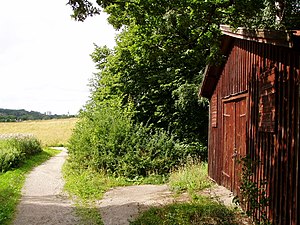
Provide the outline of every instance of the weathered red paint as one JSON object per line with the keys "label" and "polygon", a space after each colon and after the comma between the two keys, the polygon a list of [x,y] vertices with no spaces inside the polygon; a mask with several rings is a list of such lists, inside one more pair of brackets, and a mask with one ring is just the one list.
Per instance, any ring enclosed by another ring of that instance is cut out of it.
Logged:
{"label": "weathered red paint", "polygon": [[300,110],[300,91],[299,87],[300,75],[300,55],[299,36],[282,32],[260,31],[255,32],[239,29],[233,33],[228,27],[221,27],[224,35],[222,49],[227,58],[222,66],[208,66],[205,74],[205,78],[200,91],[201,95],[210,99],[211,108],[210,113],[209,144],[209,175],[218,183],[232,190],[235,194],[239,194],[239,178],[242,167],[236,163],[236,158],[248,154],[252,159],[261,162],[255,169],[253,180],[262,185],[262,180],[267,180],[267,193],[271,200],[270,205],[257,212],[255,216],[260,217],[262,211],[267,212],[269,218],[274,224],[291,225],[300,224],[299,190]]}

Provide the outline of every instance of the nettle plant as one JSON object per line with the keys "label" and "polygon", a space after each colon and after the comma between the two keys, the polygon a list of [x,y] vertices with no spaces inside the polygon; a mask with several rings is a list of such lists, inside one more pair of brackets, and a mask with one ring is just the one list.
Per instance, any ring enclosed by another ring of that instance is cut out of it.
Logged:
{"label": "nettle plant", "polygon": [[[245,207],[247,216],[252,217],[255,223],[259,225],[272,225],[268,218],[266,211],[266,207],[269,205],[270,199],[267,195],[267,189],[268,183],[266,179],[263,179],[259,181],[254,181],[254,169],[259,166],[260,162],[254,160],[248,155],[238,160],[238,162],[242,165],[241,183],[240,186],[240,196],[236,196],[233,201],[237,204],[239,204]],[[261,217],[257,218],[257,212],[260,212],[260,216]]]}

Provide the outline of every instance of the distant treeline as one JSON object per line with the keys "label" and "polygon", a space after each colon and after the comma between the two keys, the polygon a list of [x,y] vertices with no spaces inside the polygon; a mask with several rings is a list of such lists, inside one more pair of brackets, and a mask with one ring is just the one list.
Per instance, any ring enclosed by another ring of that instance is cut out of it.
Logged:
{"label": "distant treeline", "polygon": [[23,109],[16,110],[12,109],[6,109],[0,108],[0,122],[12,122],[30,120],[43,120],[54,119],[65,118],[76,117],[73,115],[58,115],[56,114],[52,115],[48,113],[42,113],[34,111],[27,111]]}

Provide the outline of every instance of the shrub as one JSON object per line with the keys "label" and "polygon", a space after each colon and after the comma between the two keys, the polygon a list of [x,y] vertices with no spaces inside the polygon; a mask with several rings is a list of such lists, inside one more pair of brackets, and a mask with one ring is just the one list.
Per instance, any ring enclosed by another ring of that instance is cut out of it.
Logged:
{"label": "shrub", "polygon": [[201,145],[183,143],[178,141],[169,133],[161,129],[152,129],[142,124],[133,124],[130,112],[116,107],[108,106],[86,111],[81,113],[81,119],[78,123],[71,138],[69,151],[70,155],[69,160],[76,161],[82,168],[91,168],[100,171],[104,171],[115,176],[124,176],[134,180],[138,177],[144,177],[153,174],[166,174],[177,165],[185,162],[188,156],[199,156]]}
{"label": "shrub", "polygon": [[39,141],[34,137],[32,135],[16,134],[8,135],[1,135],[0,138],[0,172],[4,172],[12,168],[19,166],[19,164],[25,160],[28,156],[35,154],[42,151],[41,145]]}

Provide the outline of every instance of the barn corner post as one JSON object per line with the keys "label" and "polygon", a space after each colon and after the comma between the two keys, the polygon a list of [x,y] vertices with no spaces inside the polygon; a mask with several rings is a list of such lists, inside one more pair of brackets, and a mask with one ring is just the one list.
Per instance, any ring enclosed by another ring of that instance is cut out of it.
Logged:
{"label": "barn corner post", "polygon": [[237,159],[249,155],[252,161],[257,164],[252,170],[253,174],[252,181],[265,196],[258,195],[256,199],[260,205],[253,213],[254,218],[258,220],[262,219],[269,220],[274,224],[286,224],[295,225],[299,223],[300,212],[299,207],[299,189],[300,107],[300,92],[299,88],[300,72],[300,41],[299,30],[297,33],[263,30],[250,31],[242,28],[233,31],[227,26],[221,26],[222,36],[222,52],[226,57],[225,63],[218,66],[208,65],[206,70],[204,79],[199,94],[210,99],[209,134],[209,176],[219,184],[224,186],[230,190],[236,195],[240,195],[241,189],[241,168]]}

